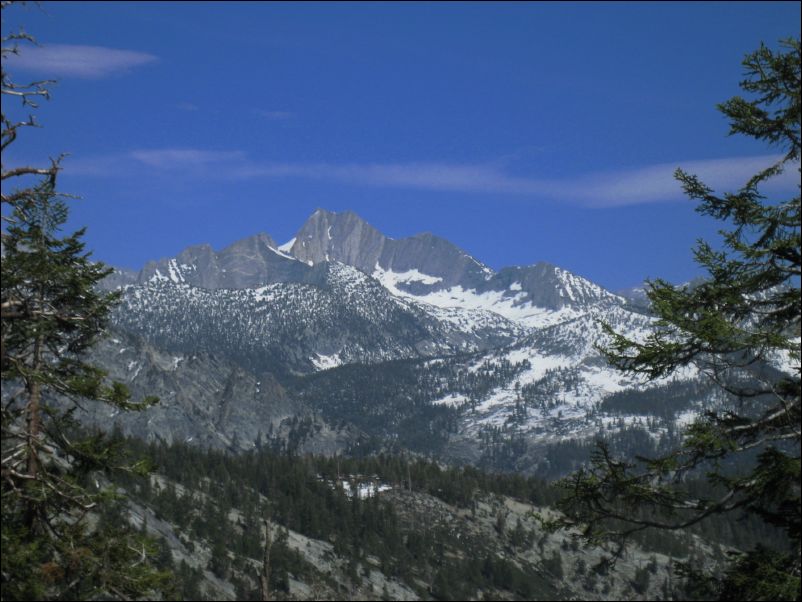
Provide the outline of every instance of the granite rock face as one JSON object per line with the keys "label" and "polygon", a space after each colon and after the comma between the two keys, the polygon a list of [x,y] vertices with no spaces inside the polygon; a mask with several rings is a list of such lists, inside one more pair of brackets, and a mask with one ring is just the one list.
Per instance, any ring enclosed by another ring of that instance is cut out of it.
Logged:
{"label": "granite rock face", "polygon": [[139,272],[123,268],[114,268],[113,272],[100,282],[99,285],[101,289],[109,291],[132,284],[136,284],[138,282]]}
{"label": "granite rock face", "polygon": [[214,251],[210,245],[206,244],[189,247],[173,258],[150,262],[143,268],[137,279],[138,283],[142,284],[155,280],[164,280],[201,288],[212,289],[228,288],[233,289],[252,288],[280,282],[296,282],[302,280],[309,270],[309,266],[277,250],[277,245],[269,235],[261,233],[238,241],[218,252]]}
{"label": "granite rock face", "polygon": [[289,251],[291,255],[306,263],[315,264],[327,261],[337,261],[354,267],[366,273],[371,273],[382,254],[389,239],[358,216],[351,212],[335,213],[317,209],[299,230]]}
{"label": "granite rock face", "polygon": [[456,285],[473,288],[486,280],[493,273],[487,267],[453,244],[430,233],[425,233],[397,240],[388,238],[352,212],[335,213],[318,209],[306,222],[295,237],[290,253],[301,261],[312,264],[328,261],[337,261],[354,267],[372,276],[376,270],[392,271],[401,273],[416,270],[437,280],[428,289],[437,290]]}
{"label": "granite rock face", "polygon": [[[179,353],[157,348],[139,337],[116,330],[93,349],[90,359],[103,366],[111,379],[126,384],[136,401],[148,396],[160,397],[159,403],[141,412],[121,412],[104,404],[86,403],[82,415],[83,422],[107,428],[116,423],[126,433],[149,441],[186,442],[216,449],[226,449],[237,452],[298,438],[293,428],[300,417],[313,415],[310,409],[287,391],[270,372],[252,372],[220,355],[203,352],[193,353]],[[311,422],[316,426],[298,441],[298,445],[317,453],[332,454],[340,452],[360,436],[354,428],[336,428],[315,415]]]}
{"label": "granite rock face", "polygon": [[519,266],[503,268],[487,281],[477,287],[477,292],[494,291],[507,291],[511,294],[521,292],[519,303],[527,302],[538,307],[554,310],[570,307],[580,309],[601,305],[620,306],[626,301],[622,298],[587,280],[558,267],[544,262],[540,262],[531,266]]}

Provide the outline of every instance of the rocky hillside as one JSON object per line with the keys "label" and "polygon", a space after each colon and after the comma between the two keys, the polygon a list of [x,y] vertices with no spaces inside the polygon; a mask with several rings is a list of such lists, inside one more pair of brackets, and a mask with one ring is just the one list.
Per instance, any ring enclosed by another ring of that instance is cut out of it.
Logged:
{"label": "rocky hillside", "polygon": [[[672,561],[683,560],[714,566],[729,544],[692,533],[636,538],[612,567],[610,550],[582,545],[572,532],[547,530],[543,525],[556,515],[549,507],[559,493],[543,483],[529,479],[491,475],[472,469],[446,469],[425,461],[409,461],[387,456],[357,460],[292,457],[263,450],[240,456],[211,455],[183,445],[159,446],[130,442],[136,455],[151,455],[162,468],[146,479],[127,476],[116,482],[126,490],[129,502],[122,511],[125,518],[162,541],[162,561],[178,567],[174,594],[189,599],[249,600],[259,595],[259,575],[264,573],[264,546],[269,545],[271,599],[454,600],[494,599],[605,600],[683,599],[686,581],[673,568]],[[754,537],[752,522],[742,527]]]}

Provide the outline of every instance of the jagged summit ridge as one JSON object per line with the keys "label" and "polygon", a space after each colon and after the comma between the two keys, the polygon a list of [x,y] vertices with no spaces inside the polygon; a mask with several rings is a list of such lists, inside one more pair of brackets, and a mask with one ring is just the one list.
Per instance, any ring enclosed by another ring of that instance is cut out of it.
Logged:
{"label": "jagged summit ridge", "polygon": [[392,293],[443,308],[460,307],[491,311],[531,326],[544,325],[542,311],[567,313],[564,317],[571,317],[571,311],[582,311],[597,304],[622,305],[626,300],[562,268],[545,263],[504,268],[495,272],[462,249],[442,238],[427,232],[400,239],[389,238],[352,211],[338,212],[316,209],[290,241],[279,246],[269,234],[262,233],[240,240],[219,251],[206,244],[189,247],[175,257],[147,263],[134,281],[143,284],[153,281],[164,281],[210,289],[245,289],[280,283],[314,283],[317,277],[315,266],[326,263],[339,263],[350,266],[378,280]]}
{"label": "jagged summit ridge", "polygon": [[272,237],[265,233],[260,233],[253,236],[242,239],[216,253],[209,244],[205,244],[189,247],[173,258],[149,262],[142,270],[137,279],[139,283],[146,283],[154,280],[171,282],[209,289],[229,288],[234,289],[252,288],[273,283],[302,281],[307,275],[309,267],[279,249]]}
{"label": "jagged summit ridge", "polygon": [[350,211],[338,213],[317,209],[298,232],[288,253],[309,265],[326,261],[339,261],[372,275],[377,270],[390,271],[400,273],[415,269],[431,277],[433,281],[427,284],[437,289],[455,285],[475,286],[486,280],[493,271],[461,249],[446,240],[427,232],[398,240],[387,237],[356,214]]}
{"label": "jagged summit ridge", "polygon": [[[495,272],[460,248],[446,240],[428,232],[397,240],[387,237],[353,212],[336,213],[320,209],[314,212],[292,240],[282,247],[292,256],[310,265],[325,262],[337,261],[354,267],[376,278],[395,294],[414,297],[441,307],[464,305],[466,295],[498,298],[515,307],[527,305],[558,311],[567,308],[586,308],[596,304],[621,305],[626,300],[587,280],[557,266],[542,262],[529,266],[508,267]],[[467,304],[496,311],[495,302],[474,299]]]}
{"label": "jagged summit ridge", "polygon": [[597,304],[618,305],[625,303],[625,299],[608,291],[586,279],[546,262],[540,262],[530,266],[519,266],[503,268],[478,290],[497,290],[520,291],[522,299],[531,304],[556,310],[570,306],[586,308]]}

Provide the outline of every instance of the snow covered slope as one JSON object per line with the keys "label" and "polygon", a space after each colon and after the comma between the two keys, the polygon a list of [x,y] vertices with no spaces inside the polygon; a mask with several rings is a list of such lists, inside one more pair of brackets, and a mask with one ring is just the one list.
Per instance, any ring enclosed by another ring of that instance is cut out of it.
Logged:
{"label": "snow covered slope", "polygon": [[324,263],[309,269],[303,282],[271,284],[255,288],[237,289],[209,289],[196,287],[167,278],[155,278],[144,284],[124,287],[123,305],[114,314],[114,326],[138,335],[166,349],[187,352],[204,351],[226,355],[248,367],[305,373],[354,362],[373,363],[393,359],[423,357],[481,350],[511,343],[526,331],[514,323],[490,312],[468,312],[428,311],[414,301],[395,297],[373,279],[352,267],[337,263]]}

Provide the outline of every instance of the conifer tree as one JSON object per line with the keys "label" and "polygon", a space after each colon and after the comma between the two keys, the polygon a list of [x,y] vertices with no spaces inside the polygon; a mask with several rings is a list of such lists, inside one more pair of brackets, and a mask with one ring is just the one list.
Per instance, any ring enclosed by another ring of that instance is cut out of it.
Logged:
{"label": "conifer tree", "polygon": [[[644,342],[629,340],[606,327],[612,340],[602,351],[617,368],[656,379],[685,366],[693,366],[717,387],[723,404],[704,413],[688,428],[680,447],[656,459],[619,460],[601,444],[590,468],[574,474],[563,482],[570,493],[561,504],[566,516],[562,526],[579,526],[588,539],[598,541],[614,535],[621,543],[628,534],[647,528],[684,529],[712,515],[736,511],[752,512],[787,533],[788,550],[757,549],[738,557],[722,582],[713,583],[712,591],[725,598],[736,592],[741,599],[798,599],[800,595],[800,272],[800,195],[787,200],[766,198],[760,190],[768,180],[786,170],[800,170],[800,40],[787,39],[776,52],[763,45],[743,60],[746,78],[740,85],[750,98],[735,97],[717,106],[730,120],[731,134],[745,134],[783,151],[776,163],[754,175],[739,191],[718,195],[695,176],[679,170],[675,174],[689,197],[700,202],[696,211],[726,223],[721,251],[702,241],[695,248],[695,259],[709,274],[699,286],[674,286],[660,279],[650,283],[648,294],[657,321],[655,330]],[[676,485],[689,475],[706,476],[713,495],[692,496]]]}
{"label": "conifer tree", "polygon": [[[55,190],[60,163],[52,160],[50,167],[6,167],[6,151],[22,128],[36,124],[34,119],[15,121],[5,112],[10,103],[3,102],[2,122],[3,227],[2,232],[0,365],[2,380],[2,599],[82,599],[98,597],[129,598],[160,589],[166,577],[150,566],[157,547],[121,522],[104,521],[115,495],[100,488],[98,470],[121,467],[107,438],[100,434],[82,435],[73,416],[83,403],[103,402],[124,410],[144,408],[156,401],[154,397],[135,404],[123,384],[106,382],[105,373],[84,360],[84,355],[105,331],[109,312],[119,295],[100,292],[97,284],[112,271],[100,263],[92,262],[82,240],[83,230],[64,236],[61,232],[69,211],[64,197]],[[2,92],[4,100],[20,99],[25,107],[35,108],[35,98],[48,97],[47,82],[17,86],[7,72],[5,59],[20,40],[33,41],[26,33],[3,36]],[[2,2],[3,11],[13,3]],[[126,469],[142,469],[142,463]]]}

